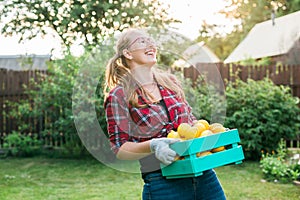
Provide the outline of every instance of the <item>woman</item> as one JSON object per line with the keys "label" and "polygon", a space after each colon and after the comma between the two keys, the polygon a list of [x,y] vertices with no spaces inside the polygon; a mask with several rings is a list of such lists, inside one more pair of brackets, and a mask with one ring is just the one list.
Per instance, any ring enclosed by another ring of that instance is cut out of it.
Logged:
{"label": "woman", "polygon": [[105,106],[109,137],[112,147],[118,159],[129,160],[140,160],[142,177],[145,183],[142,196],[144,200],[153,199],[160,200],[165,200],[179,198],[183,200],[206,199],[226,199],[221,186],[213,170],[209,170],[199,177],[193,178],[167,179],[163,177],[160,168],[160,162],[169,165],[174,161],[176,154],[173,150],[169,148],[170,144],[178,141],[175,139],[166,138],[167,134],[172,130],[176,130],[179,125],[184,122],[191,124],[196,120],[191,111],[190,107],[186,101],[183,91],[175,76],[165,73],[160,72],[155,68],[157,48],[153,39],[147,34],[141,30],[131,29],[121,35],[116,46],[116,54],[110,61],[107,67],[105,91],[109,90],[104,106]]}

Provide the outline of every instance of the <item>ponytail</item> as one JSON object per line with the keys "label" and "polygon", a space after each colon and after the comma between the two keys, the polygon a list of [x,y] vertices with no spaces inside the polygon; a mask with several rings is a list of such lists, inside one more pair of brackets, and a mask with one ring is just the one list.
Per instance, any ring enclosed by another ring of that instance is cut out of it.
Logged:
{"label": "ponytail", "polygon": [[107,94],[108,92],[118,84],[120,84],[121,80],[123,79],[124,75],[130,73],[128,65],[126,64],[125,57],[122,55],[115,54],[109,61],[107,65],[106,71],[105,78],[104,94],[108,95]]}

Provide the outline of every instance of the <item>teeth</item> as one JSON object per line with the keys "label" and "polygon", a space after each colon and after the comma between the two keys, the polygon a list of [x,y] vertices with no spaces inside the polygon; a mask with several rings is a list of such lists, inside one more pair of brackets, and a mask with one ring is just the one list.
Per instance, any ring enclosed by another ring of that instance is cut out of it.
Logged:
{"label": "teeth", "polygon": [[145,51],[145,54],[148,55],[154,55],[155,51],[156,50],[150,49],[149,49]]}
{"label": "teeth", "polygon": [[147,55],[153,55],[155,53],[153,51],[149,51],[149,52],[144,53]]}

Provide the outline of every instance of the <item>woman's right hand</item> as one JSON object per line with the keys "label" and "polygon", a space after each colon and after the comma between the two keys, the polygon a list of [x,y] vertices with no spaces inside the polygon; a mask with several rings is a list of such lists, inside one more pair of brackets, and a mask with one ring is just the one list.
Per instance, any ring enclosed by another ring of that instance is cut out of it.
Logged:
{"label": "woman's right hand", "polygon": [[177,155],[175,151],[170,148],[169,145],[174,143],[180,141],[179,139],[167,138],[155,138],[150,141],[150,146],[151,152],[154,152],[157,159],[161,161],[163,164],[168,165],[172,163],[175,159],[176,155]]}

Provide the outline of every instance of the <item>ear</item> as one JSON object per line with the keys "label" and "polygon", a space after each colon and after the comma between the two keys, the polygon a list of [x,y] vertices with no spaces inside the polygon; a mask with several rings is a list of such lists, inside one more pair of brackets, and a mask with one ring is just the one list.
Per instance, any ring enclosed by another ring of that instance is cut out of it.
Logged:
{"label": "ear", "polygon": [[126,49],[124,49],[123,51],[123,55],[126,56],[124,57],[130,60],[133,58],[131,53],[129,53],[131,52]]}

